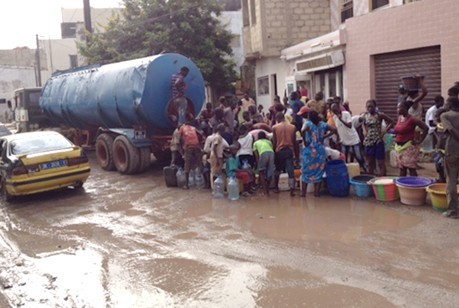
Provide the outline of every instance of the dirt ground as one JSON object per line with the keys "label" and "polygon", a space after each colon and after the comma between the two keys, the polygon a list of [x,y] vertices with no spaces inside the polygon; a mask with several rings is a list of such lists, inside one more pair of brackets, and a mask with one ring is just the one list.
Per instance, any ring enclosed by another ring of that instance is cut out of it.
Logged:
{"label": "dirt ground", "polygon": [[[149,171],[137,176],[125,176],[101,170],[91,156],[92,172],[84,190],[66,190],[19,198],[14,203],[0,203],[0,307],[13,307],[456,307],[459,300],[459,221],[444,218],[430,207],[429,202],[424,206],[407,206],[397,202],[383,203],[371,198],[336,198],[326,195],[316,198],[310,193],[306,198],[292,197],[286,192],[268,197],[254,195],[232,203],[226,199],[213,199],[209,191],[193,189],[189,191],[165,187],[160,166],[153,164]],[[423,164],[419,175],[434,176],[432,164]],[[389,168],[389,173],[397,174],[397,170]]]}

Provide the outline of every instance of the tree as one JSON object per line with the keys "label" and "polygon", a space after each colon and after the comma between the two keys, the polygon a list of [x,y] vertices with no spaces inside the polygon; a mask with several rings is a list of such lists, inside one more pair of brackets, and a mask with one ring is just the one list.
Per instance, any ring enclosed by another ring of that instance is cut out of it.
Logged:
{"label": "tree", "polygon": [[114,16],[105,28],[105,33],[87,33],[87,41],[78,46],[80,53],[87,58],[89,64],[117,62],[166,52],[174,52],[182,54],[192,59],[201,70],[205,79],[210,86],[222,92],[229,89],[236,78],[235,65],[230,58],[232,51],[230,44],[233,37],[231,33],[225,29],[217,17],[221,14],[222,6],[214,0],[123,0],[125,6],[121,11],[121,16]]}

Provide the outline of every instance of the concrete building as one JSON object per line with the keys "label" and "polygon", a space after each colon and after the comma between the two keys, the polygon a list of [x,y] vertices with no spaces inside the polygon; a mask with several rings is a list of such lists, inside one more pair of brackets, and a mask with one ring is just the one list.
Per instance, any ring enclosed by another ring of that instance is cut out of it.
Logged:
{"label": "concrete building", "polygon": [[[26,88],[35,87],[38,81],[38,72],[36,68],[36,50],[25,47],[19,47],[9,50],[0,50],[0,122],[6,122],[5,112],[7,109],[7,102],[9,99],[12,103],[13,108],[14,106],[14,90],[21,88]],[[42,51],[40,54],[41,65],[42,69],[46,68],[46,59],[45,55]]]}
{"label": "concrete building", "polygon": [[241,9],[236,11],[225,11],[221,13],[220,19],[223,24],[226,25],[226,29],[232,33],[234,37],[231,43],[231,45],[233,52],[232,58],[236,64],[236,67],[239,69],[242,65],[244,61],[244,53],[242,33],[242,29],[243,25],[242,20],[242,13]]}
{"label": "concrete building", "polygon": [[[50,78],[55,71],[70,69],[76,67],[83,66],[87,64],[84,58],[78,53],[77,42],[84,42],[84,12],[82,8],[62,8],[61,39],[47,39],[43,37],[39,37],[38,45],[40,52],[41,67],[40,72],[41,85],[45,84],[46,80]],[[39,86],[38,77],[38,72],[36,62],[35,49],[30,49],[25,47],[11,50],[0,50],[0,110],[2,102],[13,98],[15,89],[22,87],[32,87]],[[242,14],[239,3],[235,3],[235,1],[222,1],[230,11],[223,11],[219,18],[226,27],[234,36],[231,45],[233,49],[233,59],[238,69],[244,61],[243,54],[242,27]],[[94,32],[103,32],[106,25],[111,17],[119,13],[121,9],[117,8],[91,8],[91,21]]]}
{"label": "concrete building", "polygon": [[[77,42],[83,43],[84,39],[84,12],[82,8],[62,8],[61,39],[49,39],[40,40],[40,48],[43,49],[47,59],[47,69],[42,71],[42,76],[43,84],[55,72],[59,70],[65,70],[81,66],[87,65],[84,58],[78,53]],[[105,27],[111,17],[119,13],[121,9],[117,8],[90,8],[92,28],[94,32],[103,32]]]}
{"label": "concrete building", "polygon": [[[243,88],[256,99],[257,103],[263,105],[267,110],[276,95],[282,97],[289,94],[292,90],[288,81],[291,76],[285,61],[281,59],[281,51],[285,48],[330,32],[336,27],[331,17],[331,0],[292,0],[288,1],[266,0],[242,0],[244,49],[245,61],[242,70]],[[293,75],[294,80],[303,83],[307,88],[312,85],[308,75],[297,76]]]}
{"label": "concrete building", "polygon": [[297,86],[297,76],[304,74],[312,83],[313,93],[324,90],[325,98],[340,94],[349,102],[354,113],[364,112],[366,100],[373,98],[377,100],[379,108],[391,116],[396,117],[396,104],[401,77],[414,74],[424,75],[429,94],[423,101],[424,109],[433,104],[433,96],[442,94],[446,96],[447,90],[458,79],[459,63],[459,49],[457,29],[457,19],[459,8],[455,0],[331,0],[331,15],[339,17],[341,24],[337,30],[331,32],[283,49],[281,57],[288,68],[286,80],[291,80],[293,87]]}
{"label": "concrete building", "polygon": [[[40,53],[40,70],[37,70],[37,66],[36,49],[31,49],[27,47],[20,47],[9,50],[0,50],[0,120],[6,105],[6,100],[13,100],[14,96],[14,90],[20,88],[28,88],[38,86],[40,78],[42,86],[50,76],[55,72],[59,70],[65,70],[78,66],[85,65],[84,60],[78,53],[76,43],[83,40],[84,27],[83,18],[83,9],[62,9],[62,22],[61,27],[62,33],[62,39],[47,39],[39,36],[38,45]],[[101,9],[91,8],[91,16],[95,31],[103,31],[103,27],[107,22],[109,17],[120,9]]]}

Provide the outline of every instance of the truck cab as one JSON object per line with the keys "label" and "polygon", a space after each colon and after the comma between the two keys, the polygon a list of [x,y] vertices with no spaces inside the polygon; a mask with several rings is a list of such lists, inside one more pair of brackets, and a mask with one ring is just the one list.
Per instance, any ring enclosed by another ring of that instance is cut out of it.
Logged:
{"label": "truck cab", "polygon": [[48,119],[41,109],[39,105],[39,99],[41,95],[42,88],[37,87],[35,88],[22,88],[14,90],[14,101],[13,106],[14,112],[14,116],[16,123],[18,132],[24,132],[36,130],[50,125]]}

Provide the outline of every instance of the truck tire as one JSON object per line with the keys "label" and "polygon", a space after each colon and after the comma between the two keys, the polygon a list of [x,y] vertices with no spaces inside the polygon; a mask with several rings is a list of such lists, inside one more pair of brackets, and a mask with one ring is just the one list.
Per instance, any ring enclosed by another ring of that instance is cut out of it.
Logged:
{"label": "truck tire", "polygon": [[113,157],[113,150],[114,136],[106,133],[102,133],[97,137],[95,145],[96,155],[97,160],[99,164],[104,170],[108,171],[112,171],[116,170]]}
{"label": "truck tire", "polygon": [[140,160],[139,173],[143,172],[150,166],[151,162],[151,151],[149,147],[142,147],[144,148],[139,148]]}
{"label": "truck tire", "polygon": [[120,173],[125,174],[134,174],[138,172],[140,163],[139,151],[129,140],[126,136],[120,135],[115,138],[113,145],[113,158],[116,168]]}

